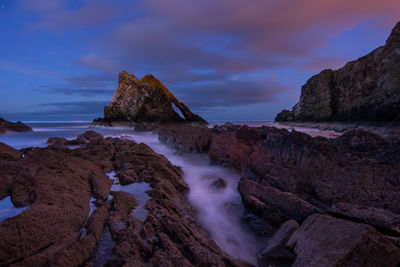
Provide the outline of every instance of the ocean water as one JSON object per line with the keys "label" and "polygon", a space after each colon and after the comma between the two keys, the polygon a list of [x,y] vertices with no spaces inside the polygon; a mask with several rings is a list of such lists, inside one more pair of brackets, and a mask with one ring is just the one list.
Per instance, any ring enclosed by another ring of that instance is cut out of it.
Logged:
{"label": "ocean water", "polygon": [[[104,127],[89,128],[87,123],[79,123],[28,123],[35,131],[24,133],[10,133],[0,136],[0,141],[18,149],[35,146],[45,148],[47,139],[51,137],[63,137],[67,139],[73,139],[88,130],[94,130],[102,134],[106,137],[110,136],[132,140],[149,145],[154,151],[167,157],[173,165],[181,166],[184,172],[184,178],[190,189],[188,198],[192,206],[197,210],[200,223],[208,231],[211,238],[225,251],[234,258],[239,258],[255,265],[257,252],[265,245],[265,240],[256,236],[246,228],[241,219],[244,209],[241,203],[241,198],[237,188],[240,177],[238,173],[231,170],[210,164],[207,155],[195,153],[180,153],[160,142],[157,135],[150,132],[135,132],[130,128],[120,127],[116,128]],[[277,126],[291,131],[291,127],[283,126],[270,122],[249,122],[237,124],[246,124],[250,126]],[[145,198],[140,205],[142,208],[147,200],[145,192],[147,189],[146,184],[138,188],[131,188],[132,194],[138,194]],[[312,135],[329,135],[330,133],[322,132],[316,129],[296,128],[298,130],[306,132]],[[0,215],[4,209],[12,210],[16,215],[20,210],[15,208],[5,200],[0,208]],[[211,184],[218,179],[224,180],[226,185],[216,188]],[[145,211],[139,209],[139,215],[142,219],[146,218]],[[224,123],[210,123],[210,127]],[[114,190],[119,189],[118,185],[114,185]]]}

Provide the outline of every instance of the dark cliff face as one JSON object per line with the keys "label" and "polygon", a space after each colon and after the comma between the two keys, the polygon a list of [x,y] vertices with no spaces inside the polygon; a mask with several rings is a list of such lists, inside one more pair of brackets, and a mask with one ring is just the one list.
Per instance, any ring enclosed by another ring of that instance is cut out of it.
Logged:
{"label": "dark cliff face", "polygon": [[[140,80],[132,74],[122,71],[119,75],[119,84],[112,100],[104,109],[104,121],[113,122],[155,123],[180,122],[203,122],[207,122],[199,116],[191,112],[187,106],[177,100],[175,96],[157,79],[151,75],[147,75]],[[182,112],[183,118],[176,113],[172,105],[174,105]]]}
{"label": "dark cliff face", "polygon": [[277,115],[276,121],[388,121],[400,121],[400,21],[395,27],[384,46],[378,48],[369,54],[355,61],[347,63],[343,68],[336,70],[325,70],[314,76],[302,87],[300,100],[289,113],[286,109]]}

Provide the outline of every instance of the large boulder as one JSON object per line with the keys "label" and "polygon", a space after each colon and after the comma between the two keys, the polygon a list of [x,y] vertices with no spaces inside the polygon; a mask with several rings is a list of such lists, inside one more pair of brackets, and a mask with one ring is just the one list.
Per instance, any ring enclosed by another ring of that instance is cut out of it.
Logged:
{"label": "large boulder", "polygon": [[0,134],[3,134],[9,132],[28,132],[33,131],[31,127],[19,121],[15,123],[7,121],[2,118],[0,118]]}
{"label": "large boulder", "polygon": [[400,263],[400,250],[382,235],[377,232],[373,227],[363,224],[356,223],[323,215],[311,215],[290,238],[286,245],[296,253],[296,259],[292,266],[371,266],[398,266]]}
{"label": "large boulder", "polygon": [[400,48],[400,21],[395,27],[386,42],[385,46],[380,47],[369,54],[357,60],[347,63],[343,68],[336,70],[325,70],[309,79],[306,84],[302,87],[300,100],[293,108],[291,112],[284,110],[276,116],[276,121],[367,121],[371,122],[380,121],[400,121],[400,53],[398,52]]}
{"label": "large boulder", "polygon": [[274,234],[267,244],[258,254],[258,262],[259,266],[271,266],[271,265],[279,267],[287,266],[291,266],[295,258],[295,256],[291,251],[286,248],[286,244],[292,235],[299,227],[298,223],[292,220],[289,220],[282,224],[278,231]]}
{"label": "large boulder", "polygon": [[[104,119],[98,119],[93,122],[93,125],[113,125],[117,124],[128,125],[145,128],[149,128],[149,124],[171,123],[182,122],[199,122],[206,123],[206,121],[199,116],[192,113],[186,105],[178,101],[176,97],[157,79],[153,76],[149,74],[145,76],[140,80],[132,74],[128,74],[125,70],[119,73],[119,84],[112,100],[104,109]],[[182,112],[183,118],[174,110],[173,105]]]}

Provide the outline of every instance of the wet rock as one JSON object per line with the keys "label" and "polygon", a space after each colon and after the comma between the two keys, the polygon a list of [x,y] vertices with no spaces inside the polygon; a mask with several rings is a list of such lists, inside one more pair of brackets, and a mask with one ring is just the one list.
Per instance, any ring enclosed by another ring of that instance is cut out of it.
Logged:
{"label": "wet rock", "polygon": [[117,174],[118,179],[121,185],[127,185],[135,182],[138,180],[138,176],[136,173],[135,169],[131,168],[133,169],[124,169],[124,171]]}
{"label": "wet rock", "polygon": [[399,121],[400,105],[400,95],[399,91],[400,83],[399,75],[400,71],[400,55],[398,51],[400,47],[400,21],[394,28],[385,45],[378,48],[369,54],[357,60],[347,63],[343,68],[336,70],[325,70],[311,78],[301,89],[301,96],[299,102],[293,107],[292,111],[285,110],[277,115],[276,121]]}
{"label": "wet rock", "polygon": [[259,213],[261,215],[257,215],[248,210],[243,216],[243,220],[250,228],[255,233],[260,236],[271,236],[277,229],[277,227],[273,225],[269,222],[269,219],[265,219],[263,214]]}
{"label": "wet rock", "polygon": [[68,140],[62,137],[51,137],[45,142],[49,145],[65,145],[65,144],[67,141]]}
{"label": "wet rock", "polygon": [[279,229],[272,237],[268,242],[266,246],[259,252],[258,257],[258,262],[259,266],[271,266],[269,265],[278,266],[290,266],[294,262],[295,256],[291,251],[286,248],[286,244],[292,235],[299,227],[298,222],[290,220],[281,225]]}
{"label": "wet rock", "polygon": [[226,183],[224,179],[220,178],[215,178],[217,179],[213,179],[211,183],[210,182],[209,187],[215,190],[220,190],[226,188]]}
{"label": "wet rock", "polygon": [[291,236],[287,244],[296,253],[296,259],[292,266],[336,266],[340,265],[345,266],[378,266],[382,265],[389,266],[397,266],[400,262],[400,251],[388,240],[382,235],[375,231],[373,227],[364,224],[360,224],[324,215],[312,215],[304,221],[300,228]]}
{"label": "wet rock", "polygon": [[130,193],[119,191],[115,191],[117,192],[111,192],[111,193],[113,197],[113,207],[115,211],[120,211],[123,215],[127,216],[133,209],[137,204],[137,202],[133,195],[129,194]]}
{"label": "wet rock", "polygon": [[179,151],[184,152],[207,152],[209,149],[211,141],[211,131],[206,125],[197,123],[187,123],[183,124],[169,124],[160,126],[158,130],[158,136],[160,141],[168,145],[173,147]]}
{"label": "wet rock", "polygon": [[0,134],[3,134],[9,132],[29,132],[33,131],[32,128],[19,121],[15,123],[7,121],[2,118],[0,118]]}
{"label": "wet rock", "polygon": [[68,145],[81,145],[91,143],[96,144],[101,143],[104,139],[104,137],[100,134],[94,131],[86,131],[86,132],[80,135],[74,140],[70,141],[67,141],[63,144]]}

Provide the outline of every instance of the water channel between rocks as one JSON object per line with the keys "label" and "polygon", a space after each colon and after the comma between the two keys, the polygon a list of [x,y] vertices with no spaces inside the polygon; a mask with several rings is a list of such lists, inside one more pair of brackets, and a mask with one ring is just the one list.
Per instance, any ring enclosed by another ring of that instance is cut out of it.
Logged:
{"label": "water channel between rocks", "polygon": [[[256,265],[256,257],[257,253],[265,243],[265,239],[258,238],[246,228],[241,219],[244,211],[241,201],[241,197],[237,190],[240,175],[234,171],[210,164],[208,156],[204,154],[192,153],[180,153],[173,149],[161,143],[158,139],[157,135],[149,132],[133,132],[135,133],[113,134],[109,136],[132,140],[138,143],[144,143],[148,145],[156,152],[165,156],[172,164],[182,167],[184,174],[184,178],[190,189],[188,197],[190,202],[197,211],[199,220],[202,225],[210,234],[210,238],[216,242],[220,248],[227,252],[232,257],[241,259]],[[126,191],[123,186],[114,184],[112,190],[119,190]]]}

